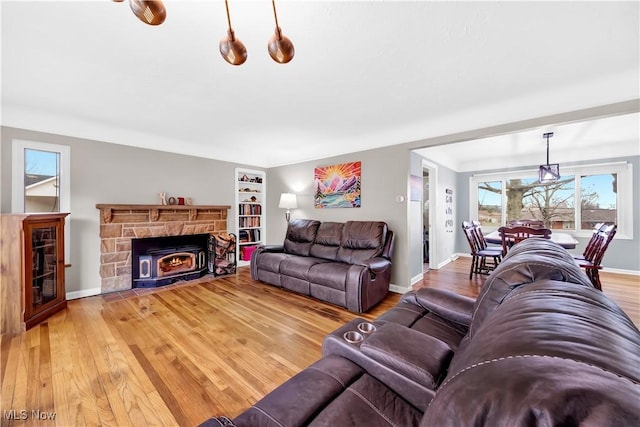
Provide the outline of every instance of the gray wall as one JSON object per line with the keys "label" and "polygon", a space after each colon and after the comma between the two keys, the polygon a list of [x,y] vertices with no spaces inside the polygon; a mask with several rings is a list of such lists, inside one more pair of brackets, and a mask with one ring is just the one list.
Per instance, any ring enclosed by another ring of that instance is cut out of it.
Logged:
{"label": "gray wall", "polygon": [[[412,169],[411,150],[435,145],[448,144],[494,135],[504,134],[548,124],[590,119],[610,115],[637,112],[639,103],[635,100],[625,102],[445,135],[439,137],[275,168],[267,169],[267,243],[278,244],[282,242],[286,228],[283,210],[278,208],[279,195],[284,191],[298,194],[299,208],[293,211],[293,217],[335,221],[345,221],[353,219],[386,221],[396,234],[392,281],[400,292],[409,289],[411,277],[415,276],[422,254],[412,229],[421,224],[410,210],[408,201],[396,203],[396,196],[401,195],[408,198],[410,173]],[[158,203],[157,192],[193,197],[195,204],[217,204],[230,205],[228,227],[232,230],[235,212],[234,185],[234,168],[244,165],[186,156],[12,128],[2,127],[0,153],[0,212],[10,212],[11,188],[11,142],[13,138],[67,145],[71,146],[72,199],[71,234],[71,267],[68,271],[68,290],[76,291],[99,288],[99,219],[96,203]],[[362,161],[362,207],[358,209],[314,209],[313,204],[313,173],[315,167],[358,160]],[[468,252],[458,227],[448,234],[443,231],[445,188],[454,190],[454,224],[469,216],[468,174],[458,174],[439,165],[437,181],[437,197],[432,209],[436,209],[435,227],[439,231],[431,236],[438,248],[435,263],[441,264],[456,253]],[[640,161],[634,157],[634,240],[614,241],[605,259],[608,267],[640,271],[639,249],[640,197]]]}
{"label": "gray wall", "polygon": [[[306,218],[324,221],[373,220],[385,221],[396,234],[391,283],[395,291],[403,292],[410,289],[411,279],[422,273],[422,237],[421,202],[409,202],[409,178],[411,174],[422,175],[422,157],[411,152],[404,144],[382,148],[269,169],[267,173],[268,244],[281,244],[286,230],[284,211],[277,208],[281,192],[292,192],[298,195],[298,208],[292,212],[292,218]],[[362,207],[342,209],[316,209],[313,205],[313,180],[315,167],[353,161],[362,161]],[[436,223],[442,223],[444,218],[445,189],[450,188],[457,194],[456,173],[439,165],[436,194],[438,198],[432,208],[438,209]],[[430,238],[437,239],[437,253],[433,265],[445,263],[455,252],[455,233],[448,233],[441,227],[436,227],[436,233]],[[402,196],[406,199],[399,203],[396,196]]]}
{"label": "gray wall", "polygon": [[158,192],[165,191],[168,195],[192,197],[195,205],[230,205],[230,209],[227,224],[228,230],[234,230],[235,201],[234,194],[234,168],[242,165],[219,161],[64,136],[5,127],[1,127],[0,210],[4,214],[11,211],[11,154],[12,138],[71,146],[71,214],[68,222],[71,228],[70,260],[65,260],[73,265],[66,272],[67,292],[94,290],[100,287],[99,266],[100,249],[99,228],[99,212],[94,205],[101,203],[159,204]]}
{"label": "gray wall", "polygon": [[[603,159],[598,161],[603,163],[624,161],[632,163],[633,175],[633,239],[614,238],[606,252],[603,264],[606,268],[629,270],[636,272],[640,271],[640,155],[636,157]],[[484,170],[475,172],[459,173],[457,177],[458,186],[461,190],[458,202],[458,210],[460,218],[468,218],[470,213],[469,202],[469,180],[472,174],[498,172],[500,170]],[[469,253],[469,247],[463,235],[459,233],[456,242],[456,250],[461,253]],[[582,253],[589,237],[576,237],[579,243],[576,249],[570,252]],[[566,164],[566,166],[586,164],[593,164],[593,162],[575,162]]]}
{"label": "gray wall", "polygon": [[[298,195],[298,209],[292,211],[292,218],[303,218],[342,222],[350,220],[368,220],[385,221],[396,234],[391,283],[406,290],[410,286],[409,265],[409,243],[407,237],[407,202],[398,203],[395,197],[399,195],[407,197],[409,169],[409,150],[400,146],[393,146],[312,161],[268,169],[267,177],[268,243],[281,244],[286,230],[286,223],[284,217],[284,210],[278,208],[279,195],[283,192],[292,192]],[[362,204],[360,208],[316,209],[313,203],[313,183],[315,167],[343,163],[361,160],[362,164],[361,198]]]}

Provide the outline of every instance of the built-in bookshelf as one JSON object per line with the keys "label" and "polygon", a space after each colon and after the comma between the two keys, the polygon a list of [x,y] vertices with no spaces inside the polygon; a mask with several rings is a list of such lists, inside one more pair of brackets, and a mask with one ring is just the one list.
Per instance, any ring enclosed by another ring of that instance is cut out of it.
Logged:
{"label": "built-in bookshelf", "polygon": [[266,191],[266,176],[264,171],[237,168],[235,171],[236,192],[236,222],[238,253],[238,265],[247,265],[250,260],[252,250],[258,245],[265,241],[266,226],[265,213]]}

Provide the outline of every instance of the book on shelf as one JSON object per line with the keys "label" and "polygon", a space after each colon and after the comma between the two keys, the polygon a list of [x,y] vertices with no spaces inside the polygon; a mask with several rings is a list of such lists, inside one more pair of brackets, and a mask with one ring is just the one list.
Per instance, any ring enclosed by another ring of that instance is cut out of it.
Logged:
{"label": "book on shelf", "polygon": [[240,217],[239,220],[239,227],[246,228],[253,228],[260,227],[261,225],[260,218],[259,216],[256,216],[252,217]]}
{"label": "book on shelf", "polygon": [[239,232],[239,239],[240,243],[255,243],[260,242],[260,229],[255,228],[257,229],[241,229]]}
{"label": "book on shelf", "polygon": [[262,205],[258,204],[243,203],[239,205],[239,214],[242,215],[261,215],[262,213]]}

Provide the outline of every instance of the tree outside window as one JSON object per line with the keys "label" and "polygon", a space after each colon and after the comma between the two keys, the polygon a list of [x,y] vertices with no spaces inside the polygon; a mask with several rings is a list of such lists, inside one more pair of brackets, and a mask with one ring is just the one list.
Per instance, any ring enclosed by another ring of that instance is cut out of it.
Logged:
{"label": "tree outside window", "polygon": [[490,181],[488,182],[483,182],[478,184],[478,219],[482,226],[499,226],[502,222],[502,181]]}
{"label": "tree outside window", "polygon": [[[548,184],[540,184],[536,178],[513,178],[502,181],[481,181],[477,182],[478,200],[478,218],[482,225],[494,226],[507,223],[512,220],[526,219],[543,220],[546,227],[552,229],[591,230],[599,223],[605,222],[612,223],[617,222],[617,173],[571,176],[564,176],[558,181]],[[502,192],[506,193],[505,222],[502,221]],[[580,205],[578,210],[575,202],[577,185],[580,189]],[[580,227],[576,227],[578,214]]]}
{"label": "tree outside window", "polygon": [[596,224],[604,222],[611,223],[615,223],[617,216],[617,183],[618,175],[615,173],[611,174],[585,175],[580,177],[581,185],[581,229],[591,229],[595,228]]}

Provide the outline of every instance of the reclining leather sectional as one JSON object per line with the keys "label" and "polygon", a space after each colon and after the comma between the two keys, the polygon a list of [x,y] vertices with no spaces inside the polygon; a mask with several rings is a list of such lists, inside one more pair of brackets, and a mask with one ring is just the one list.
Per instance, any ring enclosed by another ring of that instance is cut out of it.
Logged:
{"label": "reclining leather sectional", "polygon": [[251,255],[251,275],[253,279],[341,306],[358,313],[365,312],[382,300],[388,293],[391,274],[391,261],[394,238],[393,232],[389,230],[386,223],[372,221],[326,222],[304,219],[297,219],[289,222],[284,245],[259,246]]}
{"label": "reclining leather sectional", "polygon": [[565,250],[548,240],[530,239],[517,245],[489,277],[476,301],[449,292],[426,288],[406,294],[397,305],[371,323],[358,318],[325,337],[322,358],[277,388],[232,421],[224,417],[208,419],[204,426],[358,426],[569,426],[640,426],[640,332],[624,312],[593,285]]}

